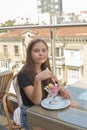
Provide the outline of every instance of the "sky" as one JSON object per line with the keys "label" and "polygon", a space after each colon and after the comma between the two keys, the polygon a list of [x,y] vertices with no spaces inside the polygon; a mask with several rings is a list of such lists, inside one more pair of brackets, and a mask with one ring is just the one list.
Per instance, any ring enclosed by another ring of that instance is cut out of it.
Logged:
{"label": "sky", "polygon": [[36,5],[36,0],[0,0],[0,19],[3,19],[1,20],[5,19],[18,17],[18,16],[22,17],[26,17],[29,16],[27,17],[31,16],[33,17],[37,14]]}
{"label": "sky", "polygon": [[[0,0],[0,21],[4,19],[8,19],[11,18],[11,19],[19,16],[22,17],[28,17],[26,16],[32,17],[32,18],[36,16],[37,12],[37,6],[36,1],[38,0]],[[87,10],[87,0],[63,0],[63,12],[67,13],[69,12],[73,12],[78,13],[82,10]]]}
{"label": "sky", "polygon": [[63,12],[75,12],[76,14],[81,13],[79,12],[83,10],[87,11],[87,0],[62,0],[63,2]]}

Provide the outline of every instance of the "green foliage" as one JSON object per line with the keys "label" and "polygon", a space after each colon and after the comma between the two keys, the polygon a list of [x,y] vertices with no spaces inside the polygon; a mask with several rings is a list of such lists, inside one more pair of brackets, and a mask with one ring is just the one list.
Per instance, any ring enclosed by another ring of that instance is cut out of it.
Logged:
{"label": "green foliage", "polygon": [[8,20],[3,23],[1,23],[1,27],[13,26],[14,25],[16,21],[14,20]]}

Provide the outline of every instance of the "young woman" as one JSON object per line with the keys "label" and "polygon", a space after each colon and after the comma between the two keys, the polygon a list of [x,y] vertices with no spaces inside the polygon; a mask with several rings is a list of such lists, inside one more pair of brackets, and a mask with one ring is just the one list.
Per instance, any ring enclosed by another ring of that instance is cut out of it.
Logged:
{"label": "young woman", "polygon": [[[23,67],[19,73],[18,73],[17,77],[18,83],[20,89],[21,97],[22,95],[23,105],[21,107],[21,124],[24,126],[26,130],[29,130],[26,114],[26,109],[34,105],[40,105],[42,99],[46,98],[48,94],[44,89],[44,87],[50,83],[52,83],[56,81],[58,82],[58,80],[56,76],[55,76],[51,70],[50,63],[49,65],[48,51],[48,47],[45,41],[41,39],[33,39],[29,44],[27,48],[26,61],[25,65]],[[60,91],[61,95],[65,98],[70,98],[70,94],[68,90],[64,89],[61,89]],[[35,128],[39,130],[41,129],[39,128]],[[47,68],[49,69],[46,69]]]}

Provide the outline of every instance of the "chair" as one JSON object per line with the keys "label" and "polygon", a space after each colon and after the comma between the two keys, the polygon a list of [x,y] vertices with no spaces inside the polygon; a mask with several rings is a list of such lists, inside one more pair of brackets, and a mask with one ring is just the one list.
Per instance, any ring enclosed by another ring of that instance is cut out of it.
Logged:
{"label": "chair", "polygon": [[21,106],[23,103],[22,98],[20,93],[19,86],[17,80],[17,76],[14,76],[13,81],[13,87],[17,96],[18,104],[18,106]]}
{"label": "chair", "polygon": [[3,73],[0,73],[0,106],[1,110],[3,106],[2,107],[2,102],[4,94],[8,92],[10,87],[10,84],[12,80],[13,76],[13,72],[11,71],[7,71]]}
{"label": "chair", "polygon": [[15,124],[14,120],[13,122],[13,117],[14,111],[17,106],[16,105],[18,104],[14,105],[14,104],[11,100],[11,98],[17,98],[17,96],[15,94],[11,93],[6,93],[3,98],[3,105],[5,114],[7,119],[9,130],[19,130],[24,129],[20,126]]}
{"label": "chair", "polygon": [[[11,81],[13,77],[13,72],[11,71],[7,71],[7,72],[0,74],[0,99],[3,95],[4,94],[9,91]],[[2,95],[1,96],[1,94],[2,94]]]}

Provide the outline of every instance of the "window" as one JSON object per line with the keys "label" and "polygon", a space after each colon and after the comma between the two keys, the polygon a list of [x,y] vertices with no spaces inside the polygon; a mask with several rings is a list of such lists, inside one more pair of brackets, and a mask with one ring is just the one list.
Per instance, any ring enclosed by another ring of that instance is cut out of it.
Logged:
{"label": "window", "polygon": [[58,2],[60,0],[55,0],[55,2]]}
{"label": "window", "polygon": [[51,3],[55,2],[53,1],[55,0],[51,0]]}
{"label": "window", "polygon": [[19,47],[18,46],[14,46],[14,51],[16,56],[19,55]]}
{"label": "window", "polygon": [[55,5],[55,9],[58,9],[58,5]]}
{"label": "window", "polygon": [[70,57],[74,57],[74,51],[71,51],[70,53]]}
{"label": "window", "polygon": [[79,70],[77,69],[69,69],[68,72],[68,78],[71,79],[69,78],[74,79],[76,79],[74,80],[79,79]]}
{"label": "window", "polygon": [[62,78],[62,70],[63,72],[62,68],[56,67],[56,74],[60,80],[61,76]]}
{"label": "window", "polygon": [[8,56],[8,50],[7,45],[3,45],[3,51],[5,56]]}
{"label": "window", "polygon": [[4,68],[8,68],[9,64],[8,61],[6,61],[2,60],[1,62],[0,60],[1,64],[1,67]]}
{"label": "window", "polygon": [[63,48],[55,48],[55,55],[58,57],[62,57],[63,55]]}
{"label": "window", "polygon": [[61,75],[61,68],[58,68],[58,75],[62,76]]}
{"label": "window", "polygon": [[16,61],[16,66],[17,68],[21,66],[21,62],[20,61]]}

